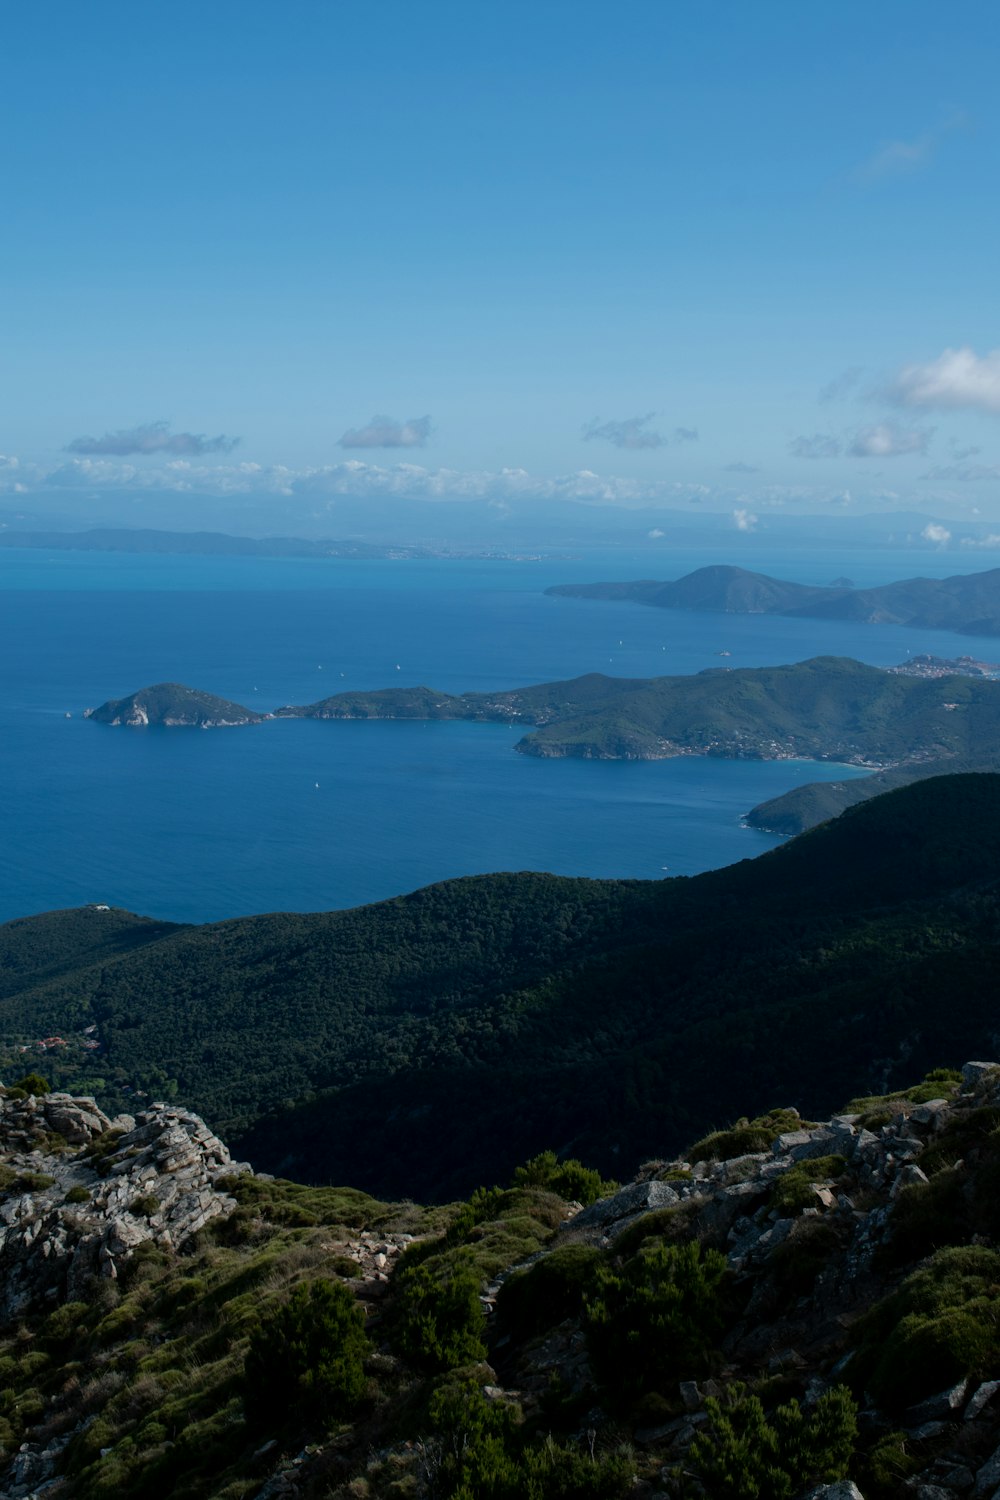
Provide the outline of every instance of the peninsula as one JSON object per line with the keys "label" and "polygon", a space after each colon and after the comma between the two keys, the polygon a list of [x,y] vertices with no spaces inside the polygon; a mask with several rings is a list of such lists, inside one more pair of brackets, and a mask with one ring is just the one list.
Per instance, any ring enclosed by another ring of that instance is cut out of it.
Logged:
{"label": "peninsula", "polygon": [[918,628],[933,628],[984,636],[1000,635],[1000,569],[942,579],[916,578],[859,590],[842,582],[824,587],[786,581],[736,567],[719,565],[702,568],[673,582],[650,580],[557,585],[545,590],[551,596],[640,603],[660,608],[745,614],[768,614],[881,624],[903,624]]}
{"label": "peninsula", "polygon": [[530,729],[513,747],[520,753],[551,758],[651,760],[689,754],[755,760],[796,759],[836,761],[879,769],[910,762],[981,761],[1000,740],[1000,684],[985,678],[963,676],[915,677],[885,671],[847,658],[820,657],[792,665],[741,669],[712,668],[692,675],[623,680],[598,674],[502,692],[449,695],[424,686],[337,694],[305,706],[286,705],[267,716],[176,684],[162,684],[91,710],[89,716],[109,725],[196,724],[202,727],[260,722],[262,718],[455,720],[508,723]]}

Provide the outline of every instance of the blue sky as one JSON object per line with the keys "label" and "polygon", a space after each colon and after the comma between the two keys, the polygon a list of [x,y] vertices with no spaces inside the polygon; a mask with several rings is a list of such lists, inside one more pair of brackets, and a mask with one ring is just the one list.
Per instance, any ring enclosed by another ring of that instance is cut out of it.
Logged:
{"label": "blue sky", "polygon": [[26,496],[163,488],[190,491],[552,497],[753,509],[919,509],[958,516],[1000,517],[1000,335],[997,292],[1000,111],[995,82],[1000,15],[992,3],[662,0],[621,5],[561,0],[477,4],[228,0],[152,5],[35,1],[5,8],[1,148],[5,229],[0,247],[0,488]]}

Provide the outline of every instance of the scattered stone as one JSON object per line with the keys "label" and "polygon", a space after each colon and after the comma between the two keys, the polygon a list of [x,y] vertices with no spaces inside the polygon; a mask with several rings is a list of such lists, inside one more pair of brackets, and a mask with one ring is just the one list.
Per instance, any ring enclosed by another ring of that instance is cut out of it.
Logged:
{"label": "scattered stone", "polygon": [[975,1420],[992,1400],[1000,1388],[1000,1381],[993,1380],[984,1382],[979,1386],[969,1401],[964,1414],[966,1421]]}
{"label": "scattered stone", "polygon": [[802,1500],[865,1500],[863,1494],[851,1480],[843,1480],[834,1483],[821,1485],[811,1490],[804,1496]]}
{"label": "scattered stone", "polygon": [[686,1412],[693,1412],[700,1409],[702,1405],[702,1395],[695,1381],[682,1381],[679,1385],[679,1393]]}
{"label": "scattered stone", "polygon": [[916,1427],[928,1422],[956,1417],[965,1403],[969,1382],[965,1380],[928,1398],[918,1404],[911,1407],[905,1413],[904,1420],[907,1427]]}

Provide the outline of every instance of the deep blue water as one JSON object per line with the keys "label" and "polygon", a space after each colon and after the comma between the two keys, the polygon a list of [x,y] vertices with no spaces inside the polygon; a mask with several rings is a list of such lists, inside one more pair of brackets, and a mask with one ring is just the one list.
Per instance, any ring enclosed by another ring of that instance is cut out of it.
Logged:
{"label": "deep blue water", "polygon": [[[913,651],[996,656],[1000,642],[938,633],[769,618],[699,615],[543,597],[548,583],[609,577],[675,576],[721,556],[614,553],[523,564],[475,561],[367,563],[124,556],[0,551],[0,736],[0,919],[98,900],[177,920],[205,920],[275,909],[320,909],[358,904],[456,875],[503,869],[545,869],[565,874],[648,877],[692,873],[758,854],[778,841],[740,825],[747,808],[802,781],[843,775],[840,768],[689,759],[639,764],[536,760],[513,753],[516,731],[494,725],[277,722],[236,730],[113,730],[81,719],[81,709],[159,680],[179,680],[261,708],[311,700],[345,688],[424,683],[452,692],[567,678],[593,669],[624,676],[696,671],[708,666],[765,664],[832,652],[888,666]],[[824,582],[844,572],[862,584],[911,575],[976,570],[982,559],[924,553],[887,557],[756,555],[752,566],[787,577]]]}

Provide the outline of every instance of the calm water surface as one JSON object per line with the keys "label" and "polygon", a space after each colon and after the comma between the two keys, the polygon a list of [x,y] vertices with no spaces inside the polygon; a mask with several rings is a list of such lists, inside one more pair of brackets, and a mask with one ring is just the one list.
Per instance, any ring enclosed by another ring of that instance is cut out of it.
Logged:
{"label": "calm water surface", "polygon": [[[381,899],[449,876],[529,868],[576,875],[645,877],[693,873],[760,853],[778,841],[740,825],[753,804],[807,780],[842,776],[842,769],[797,762],[762,764],[691,759],[636,764],[538,760],[513,753],[517,731],[494,725],[279,721],[237,730],[113,730],[80,719],[81,709],[160,680],[177,680],[265,709],[342,690],[423,683],[451,692],[510,687],[597,671],[626,677],[693,671],[722,664],[743,667],[837,653],[888,666],[914,651],[994,656],[1000,642],[929,632],[762,617],[691,614],[544,597],[549,583],[616,577],[677,576],[720,555],[602,554],[537,562],[376,562],[153,557],[0,551],[0,736],[0,919],[98,900],[177,920],[204,920],[277,909],[325,909]],[[750,567],[809,582],[847,574],[860,583],[979,569],[982,559],[923,553],[910,556],[755,555]]]}

